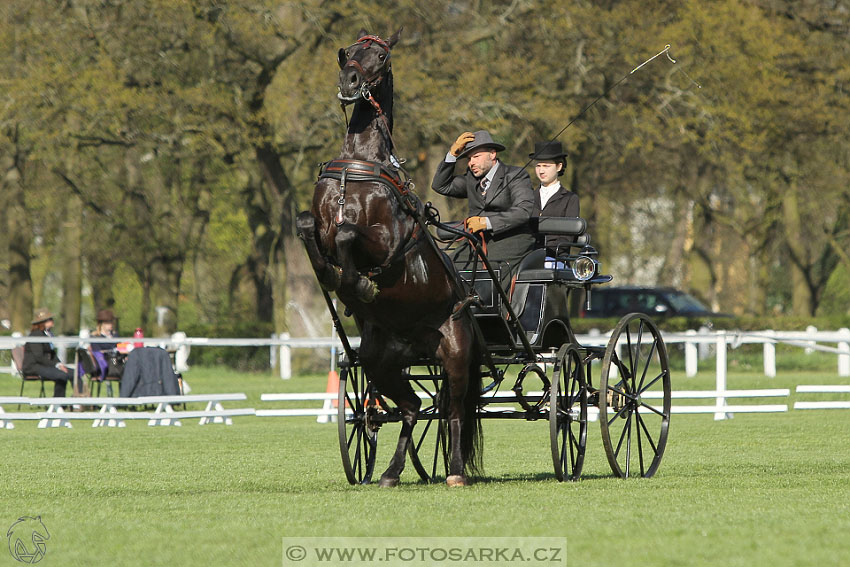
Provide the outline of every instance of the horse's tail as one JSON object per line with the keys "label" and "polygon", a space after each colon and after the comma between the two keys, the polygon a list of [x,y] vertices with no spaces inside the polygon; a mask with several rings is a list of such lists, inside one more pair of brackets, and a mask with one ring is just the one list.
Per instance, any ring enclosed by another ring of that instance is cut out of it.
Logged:
{"label": "horse's tail", "polygon": [[483,439],[480,416],[478,412],[481,396],[482,382],[480,344],[475,339],[471,351],[467,389],[464,399],[464,418],[461,436],[461,448],[466,468],[470,475],[477,475],[483,471]]}

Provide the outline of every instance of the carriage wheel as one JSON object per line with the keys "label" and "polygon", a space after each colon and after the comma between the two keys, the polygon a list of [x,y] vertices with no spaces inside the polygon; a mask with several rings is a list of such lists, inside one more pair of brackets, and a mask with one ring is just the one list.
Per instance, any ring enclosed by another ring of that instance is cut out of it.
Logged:
{"label": "carriage wheel", "polygon": [[637,474],[647,478],[655,475],[666,446],[671,408],[671,387],[667,351],[656,325],[646,314],[633,313],[625,316],[618,323],[608,343],[602,362],[598,400],[602,438],[609,463],[615,475],[625,478]]}
{"label": "carriage wheel", "polygon": [[[448,475],[448,442],[447,435],[440,418],[438,401],[440,392],[441,381],[433,379],[431,380],[417,380],[410,382],[415,390],[424,392],[427,396],[422,400],[422,404],[409,448],[409,455],[411,463],[422,480],[426,482],[434,482],[440,475],[444,478]],[[439,375],[434,373],[432,368],[432,375]]]}
{"label": "carriage wheel", "polygon": [[374,468],[377,444],[377,427],[369,421],[370,412],[375,412],[374,408],[367,408],[367,396],[369,389],[369,382],[356,364],[341,366],[338,399],[338,425],[339,441],[343,467],[348,481],[352,484],[368,484],[371,480]]}
{"label": "carriage wheel", "polygon": [[551,450],[556,478],[560,481],[568,480],[575,481],[579,479],[584,459],[587,435],[587,391],[585,386],[584,369],[578,349],[574,344],[564,344],[558,352],[550,389],[549,414]]}

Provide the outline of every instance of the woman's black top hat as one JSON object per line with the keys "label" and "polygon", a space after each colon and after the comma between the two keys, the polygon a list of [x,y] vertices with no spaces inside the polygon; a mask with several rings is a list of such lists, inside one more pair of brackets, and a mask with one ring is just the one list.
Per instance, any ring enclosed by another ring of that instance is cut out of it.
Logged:
{"label": "woman's black top hat", "polygon": [[551,161],[564,163],[564,165],[558,173],[558,177],[564,175],[566,168],[566,158],[568,154],[563,150],[561,142],[557,141],[551,141],[547,142],[535,142],[535,151],[528,156],[531,158],[540,161]]}
{"label": "woman's black top hat", "polygon": [[565,160],[568,154],[563,150],[561,142],[557,141],[550,141],[548,142],[536,142],[534,152],[529,154],[529,158],[537,160],[551,160],[556,161]]}

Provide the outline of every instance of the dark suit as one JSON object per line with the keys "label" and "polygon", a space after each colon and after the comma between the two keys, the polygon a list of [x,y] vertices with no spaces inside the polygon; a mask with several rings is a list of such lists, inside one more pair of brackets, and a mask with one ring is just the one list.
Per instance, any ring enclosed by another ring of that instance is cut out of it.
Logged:
{"label": "dark suit", "polygon": [[[63,371],[55,366],[61,361],[50,343],[35,343],[27,342],[24,348],[23,369],[24,375],[38,375],[47,380],[54,381],[54,397],[65,397],[67,383],[73,379],[73,373]],[[34,330],[28,336],[37,337],[52,336],[44,331]]]}
{"label": "dark suit", "polygon": [[517,264],[523,255],[534,248],[534,238],[529,223],[534,205],[534,197],[529,175],[523,168],[507,165],[499,161],[495,176],[483,197],[478,190],[478,179],[468,170],[462,175],[454,175],[455,164],[443,161],[439,166],[432,182],[432,188],[440,194],[455,197],[468,199],[469,209],[469,216],[479,216],[488,218],[492,229],[484,232],[488,259],[499,264],[507,262],[508,266],[502,266],[503,281],[509,270]]}
{"label": "dark suit", "polygon": [[[547,216],[548,217],[580,217],[579,204],[579,197],[574,193],[568,190],[562,185],[555,194],[550,197],[545,206],[541,210],[541,200],[539,190],[534,191],[534,202],[533,217]],[[543,236],[537,246],[544,246],[554,251],[558,246],[573,242],[574,238],[570,236],[545,236],[545,242],[542,242]],[[567,252],[563,248],[561,252]]]}

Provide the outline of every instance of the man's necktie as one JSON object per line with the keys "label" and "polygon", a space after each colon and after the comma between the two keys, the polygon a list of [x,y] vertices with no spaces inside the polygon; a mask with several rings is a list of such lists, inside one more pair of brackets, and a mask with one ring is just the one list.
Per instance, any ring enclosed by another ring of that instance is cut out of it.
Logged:
{"label": "man's necktie", "polygon": [[489,184],[489,180],[485,177],[480,180],[478,184],[479,188],[479,191],[483,197],[485,195]]}

